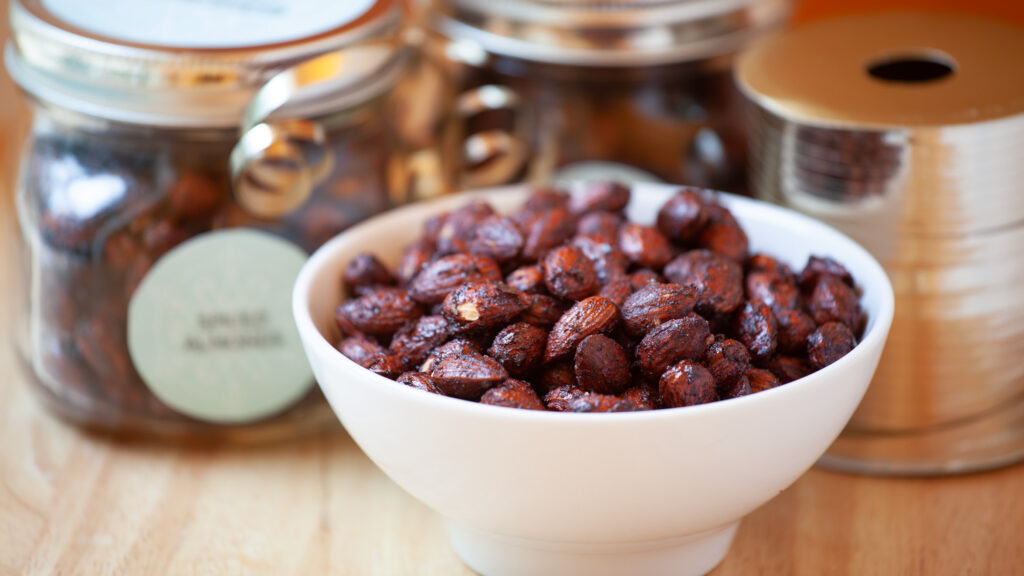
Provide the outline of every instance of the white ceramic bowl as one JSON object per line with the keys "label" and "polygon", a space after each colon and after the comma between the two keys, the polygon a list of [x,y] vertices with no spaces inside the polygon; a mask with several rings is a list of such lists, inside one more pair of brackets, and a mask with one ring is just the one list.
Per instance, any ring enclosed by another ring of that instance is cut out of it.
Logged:
{"label": "white ceramic bowl", "polygon": [[[425,218],[479,197],[488,200],[501,212],[519,208],[527,189],[516,187],[455,196],[399,209],[352,228],[317,250],[300,273],[293,295],[294,315],[316,378],[339,419],[366,454],[402,488],[445,517],[454,549],[469,566],[484,575],[680,575],[708,573],[725,556],[741,518],[774,497],[813,465],[838,435],[863,396],[879,360],[893,316],[893,288],[879,264],[852,240],[809,218],[760,202],[724,195],[723,200],[749,233],[752,249],[770,253],[800,269],[810,253],[832,256],[848,267],[863,290],[862,305],[870,316],[865,336],[853,351],[829,367],[797,381],[761,393],[699,406],[637,413],[581,414],[535,412],[483,405],[421,392],[367,371],[337,352],[334,310],[342,298],[340,276],[350,258],[367,250],[393,265],[404,246],[418,236]],[[628,212],[633,221],[653,222],[658,208],[677,188],[664,185],[636,185]]]}

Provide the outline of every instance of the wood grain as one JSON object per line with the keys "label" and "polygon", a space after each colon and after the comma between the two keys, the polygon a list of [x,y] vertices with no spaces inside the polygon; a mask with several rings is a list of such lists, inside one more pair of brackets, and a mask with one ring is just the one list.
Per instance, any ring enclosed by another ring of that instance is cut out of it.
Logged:
{"label": "wood grain", "polygon": [[[17,104],[9,80],[0,81],[0,155],[5,186],[0,199],[0,575],[275,575],[472,575],[451,551],[439,518],[387,480],[341,429],[305,441],[258,448],[186,448],[113,441],[85,435],[46,414],[32,395],[28,376],[15,356],[13,325],[20,275],[16,265],[14,220],[9,190],[13,175],[10,151],[25,123],[24,107]],[[728,557],[714,573],[718,576],[762,574],[811,575],[927,575],[1016,574],[1024,573],[1024,465],[1004,470],[960,477],[929,479],[893,479],[861,477],[814,470],[744,521]]]}

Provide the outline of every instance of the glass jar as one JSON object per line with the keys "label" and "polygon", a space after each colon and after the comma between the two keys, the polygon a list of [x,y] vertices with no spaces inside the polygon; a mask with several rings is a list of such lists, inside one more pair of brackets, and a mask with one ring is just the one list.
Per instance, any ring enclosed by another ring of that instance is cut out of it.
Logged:
{"label": "glass jar", "polygon": [[48,405],[77,424],[102,430],[180,438],[259,440],[287,436],[322,426],[334,419],[314,383],[291,317],[291,285],[308,253],[348,226],[394,205],[401,189],[392,177],[399,150],[387,121],[392,112],[392,92],[404,69],[405,56],[396,39],[402,15],[397,0],[363,0],[326,8],[314,0],[219,4],[170,0],[164,14],[138,10],[130,0],[105,0],[106,8],[122,15],[116,19],[99,18],[103,11],[68,0],[14,0],[11,9],[13,39],[6,51],[7,68],[27,95],[34,111],[31,135],[24,151],[16,199],[24,246],[28,300],[23,320],[22,352]]}
{"label": "glass jar", "polygon": [[459,188],[528,180],[610,178],[625,180],[659,180],[736,191],[744,187],[745,146],[742,100],[731,81],[732,57],[755,36],[782,24],[791,9],[789,0],[741,0],[736,2],[623,0],[595,3],[566,0],[516,0],[508,2],[477,0],[438,0],[428,18],[424,53],[435,72],[433,100],[442,103],[432,125],[439,137],[441,171],[450,187]]}

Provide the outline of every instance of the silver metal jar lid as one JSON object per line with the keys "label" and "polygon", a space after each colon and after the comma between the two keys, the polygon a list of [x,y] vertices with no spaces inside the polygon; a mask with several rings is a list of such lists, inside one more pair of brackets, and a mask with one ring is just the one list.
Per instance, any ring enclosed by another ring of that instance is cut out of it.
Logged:
{"label": "silver metal jar lid", "polygon": [[433,18],[433,28],[449,38],[474,42],[488,52],[532,61],[583,66],[618,66],[670,64],[708,59],[737,52],[754,37],[783,23],[791,10],[791,0],[440,0],[436,0]]}
{"label": "silver metal jar lid", "polygon": [[[274,75],[299,62],[327,53],[394,36],[401,22],[402,10],[399,0],[354,0],[326,3],[315,0],[260,0],[253,2],[196,2],[188,0],[137,1],[133,0],[12,0],[10,12],[12,36],[5,53],[8,71],[22,88],[44,102],[99,118],[135,124],[171,127],[238,127],[248,104]],[[389,81],[380,82],[381,73],[400,52],[396,45],[370,54],[366,52],[340,63],[306,95],[296,88],[294,96],[306,115],[321,114],[353,105],[389,88]]]}

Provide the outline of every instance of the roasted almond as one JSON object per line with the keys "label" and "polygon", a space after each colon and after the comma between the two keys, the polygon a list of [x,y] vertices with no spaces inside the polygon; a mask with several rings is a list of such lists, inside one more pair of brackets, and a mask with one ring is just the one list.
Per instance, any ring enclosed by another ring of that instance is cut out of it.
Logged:
{"label": "roasted almond", "polygon": [[561,298],[573,300],[580,300],[596,292],[597,280],[593,264],[578,247],[563,245],[548,252],[543,260],[543,267],[546,287],[551,294]]}
{"label": "roasted almond", "polygon": [[602,394],[618,395],[624,392],[629,386],[631,380],[630,363],[623,348],[614,340],[602,334],[594,334],[583,339],[577,347],[574,358],[574,371],[578,385],[585,390]]}
{"label": "roasted almond", "polygon": [[486,256],[498,263],[504,263],[514,260],[521,252],[524,242],[524,238],[517,225],[509,218],[496,215],[492,215],[484,219],[476,226],[468,243],[468,248],[470,252]]}
{"label": "roasted almond", "polygon": [[430,305],[442,302],[450,292],[465,284],[487,282],[501,282],[502,278],[500,269],[493,259],[481,255],[460,253],[442,257],[428,264],[412,281],[409,291],[412,298],[421,303]]}
{"label": "roasted almond", "polygon": [[623,325],[628,334],[636,338],[641,338],[653,328],[669,320],[680,318],[691,314],[696,303],[695,290],[691,287],[674,284],[650,283],[630,295],[621,306]]}
{"label": "roasted almond", "polygon": [[618,234],[618,245],[623,254],[632,262],[638,266],[656,269],[664,267],[674,256],[674,251],[668,239],[655,227],[626,222],[620,228]]}
{"label": "roasted almond", "polygon": [[547,337],[547,332],[542,328],[523,322],[506,326],[496,335],[489,350],[489,354],[500,362],[511,375],[523,375],[541,365],[544,359]]}
{"label": "roasted almond", "polygon": [[467,353],[444,356],[431,371],[430,375],[437,386],[446,395],[466,399],[478,400],[488,389],[505,381],[508,377],[508,373],[497,360],[481,354]]}
{"label": "roasted almond", "polygon": [[445,342],[449,334],[449,323],[444,317],[435,315],[421,317],[417,322],[405,326],[394,335],[389,347],[390,353],[398,359],[404,370],[414,370],[425,360],[431,351]]}
{"label": "roasted almond", "polygon": [[608,332],[614,328],[619,319],[619,311],[613,302],[606,298],[599,296],[592,296],[577,303],[559,319],[550,332],[548,339],[545,357],[545,361],[551,361],[574,353],[577,345],[589,335]]}
{"label": "roasted almond", "polygon": [[422,307],[412,299],[407,291],[396,288],[380,289],[363,297],[347,301],[339,307],[339,313],[361,332],[377,336],[390,336],[405,325],[418,319],[423,313]]}
{"label": "roasted almond", "polygon": [[659,388],[665,406],[670,408],[696,405],[713,402],[719,400],[713,376],[705,367],[693,361],[688,360],[677,363],[664,372],[659,381]]}
{"label": "roasted almond", "polygon": [[683,360],[699,361],[703,357],[709,343],[713,341],[707,321],[698,315],[691,313],[681,318],[670,320],[651,329],[637,347],[635,352],[637,364],[643,376],[656,382],[669,367]]}
{"label": "roasted almond", "polygon": [[462,331],[480,331],[494,329],[504,325],[527,308],[529,301],[526,294],[503,283],[486,282],[466,284],[449,293],[443,304],[443,314],[451,323],[454,329]]}
{"label": "roasted almond", "polygon": [[520,409],[545,411],[545,406],[531,386],[527,383],[519,380],[510,379],[486,391],[481,398],[480,403],[485,404]]}

